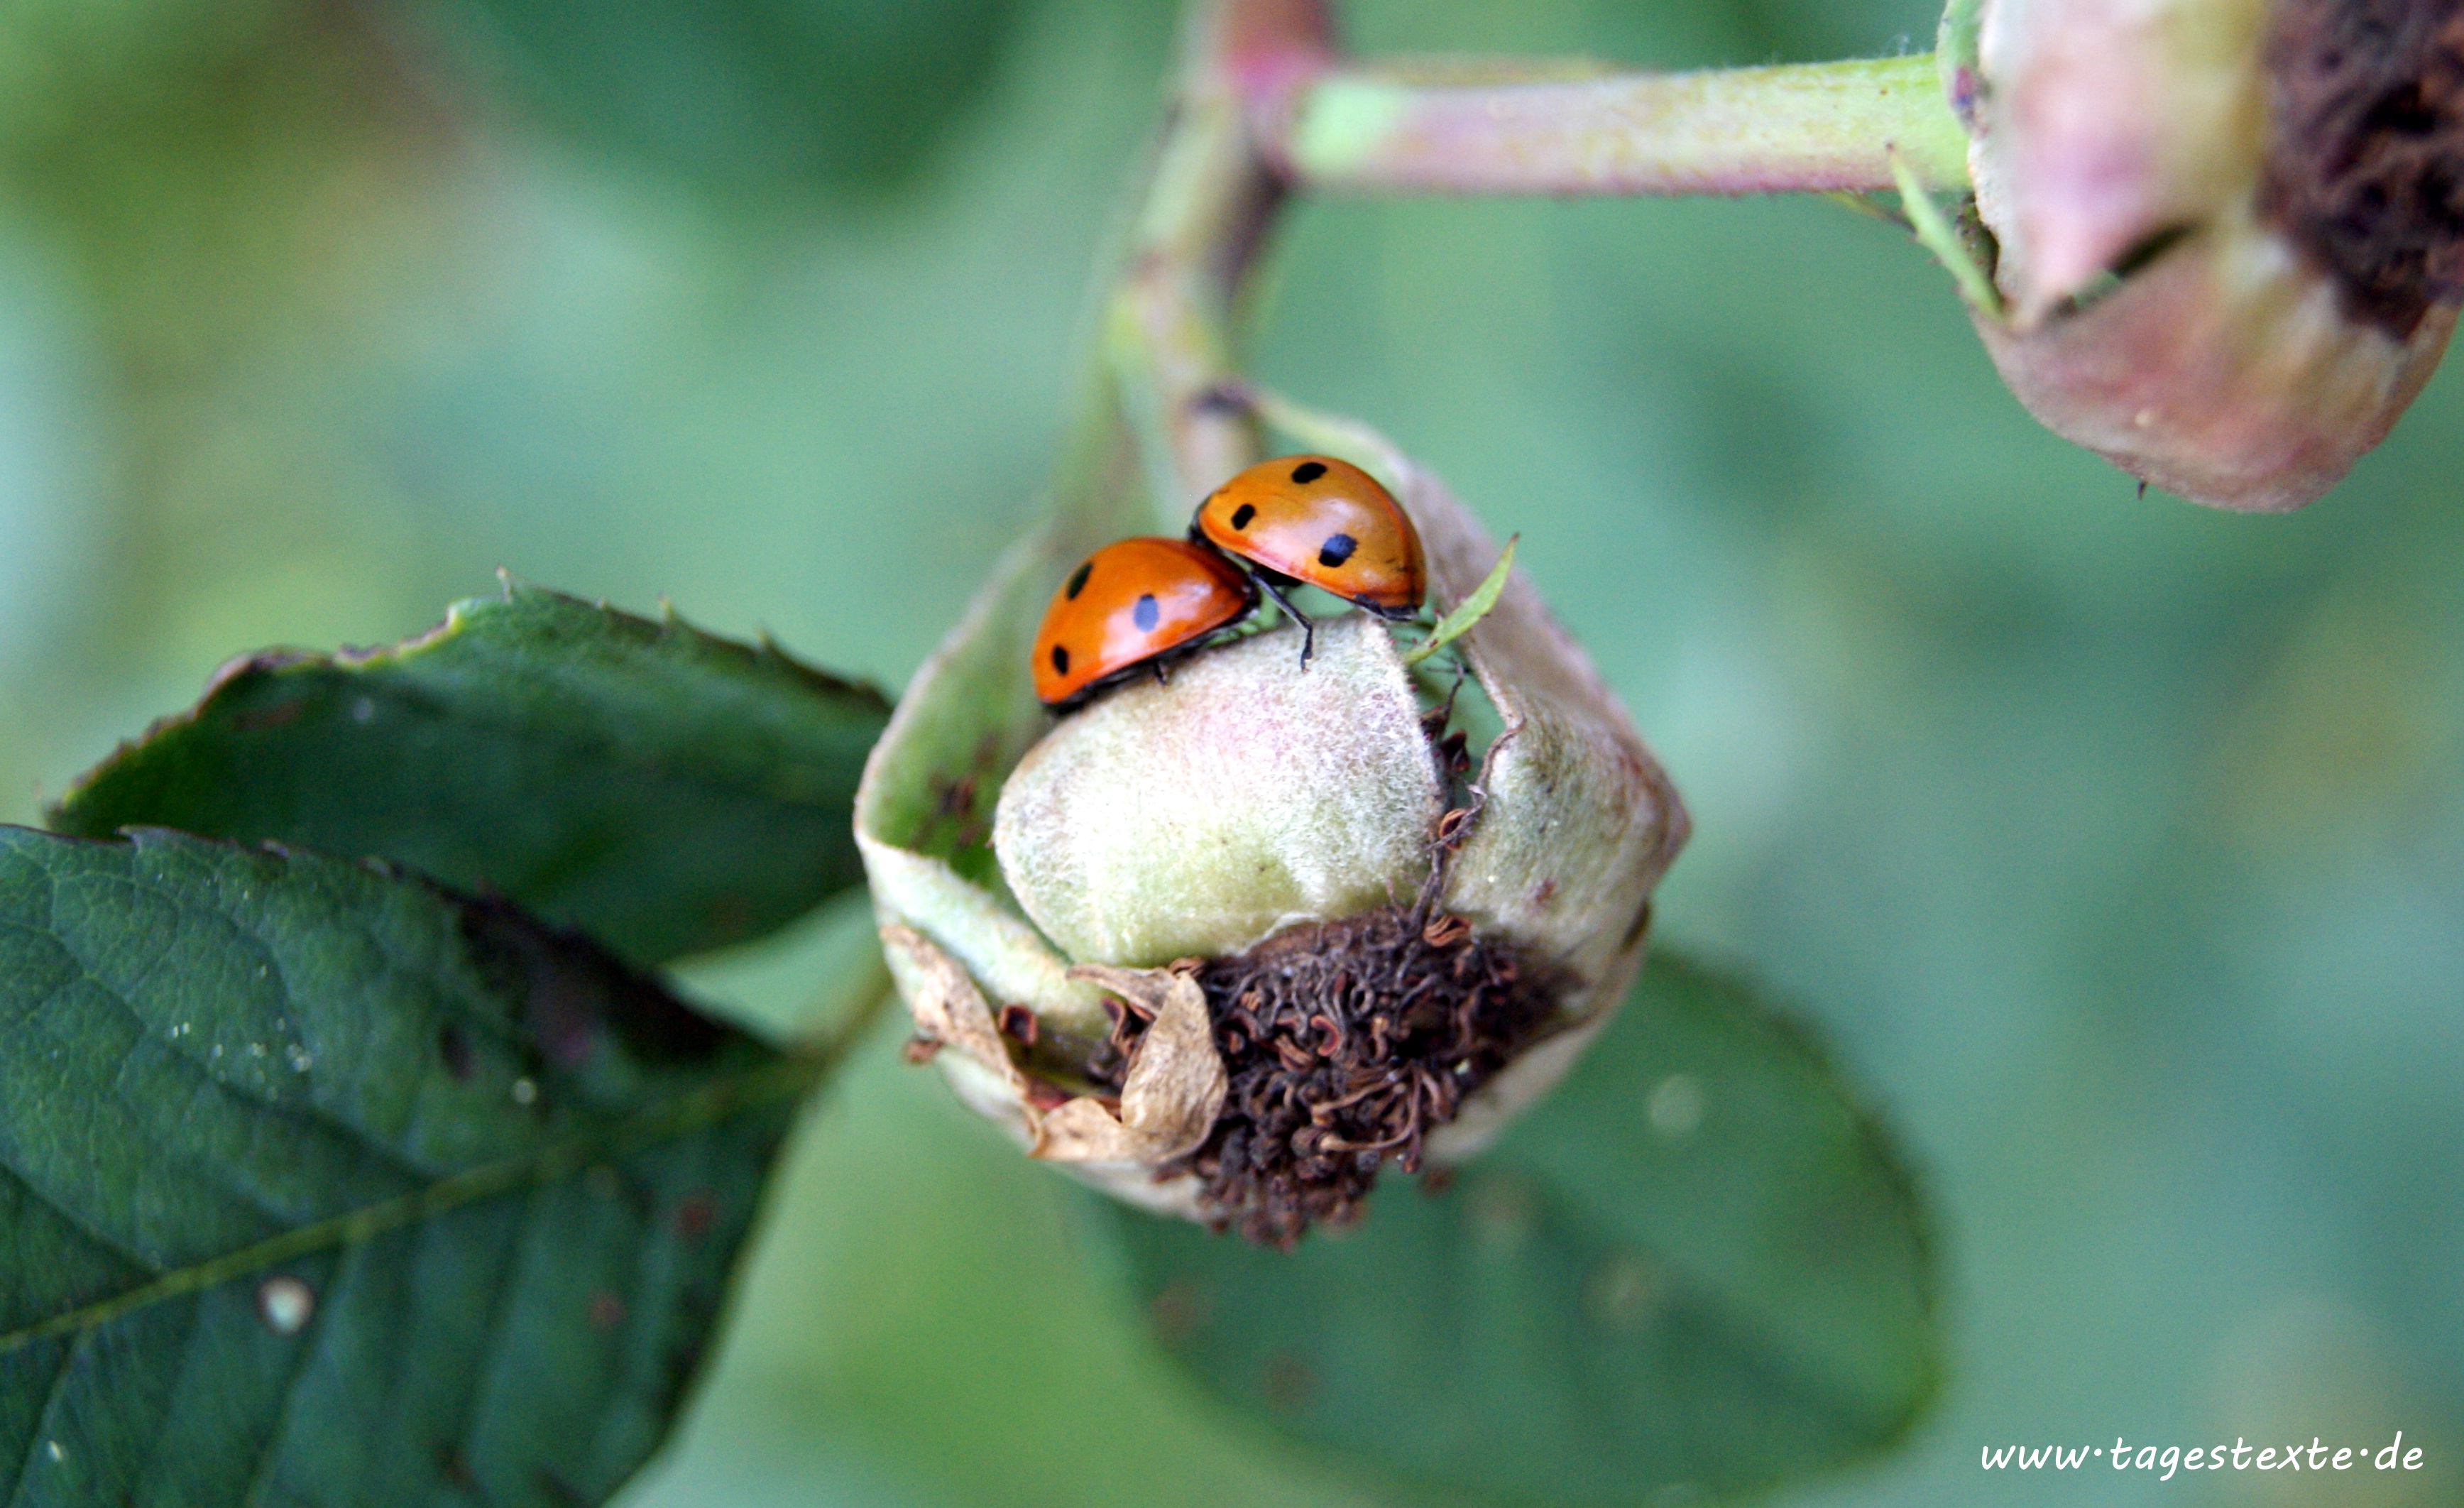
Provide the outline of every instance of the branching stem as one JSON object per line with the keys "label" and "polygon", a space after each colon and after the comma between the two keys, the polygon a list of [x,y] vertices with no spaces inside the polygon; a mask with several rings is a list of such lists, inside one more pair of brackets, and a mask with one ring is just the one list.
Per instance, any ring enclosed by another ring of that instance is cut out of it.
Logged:
{"label": "branching stem", "polygon": [[1286,198],[1296,189],[1562,194],[1848,192],[1967,187],[1967,137],[1945,97],[1932,56],[1660,75],[1618,73],[1553,60],[1348,64],[1337,58],[1323,0],[1194,0],[1172,102],[1103,322],[1105,368],[1115,403],[1099,409],[1098,423],[1126,423],[1160,517],[1170,520],[1259,455],[1258,414],[1239,380],[1231,335],[1245,276]]}

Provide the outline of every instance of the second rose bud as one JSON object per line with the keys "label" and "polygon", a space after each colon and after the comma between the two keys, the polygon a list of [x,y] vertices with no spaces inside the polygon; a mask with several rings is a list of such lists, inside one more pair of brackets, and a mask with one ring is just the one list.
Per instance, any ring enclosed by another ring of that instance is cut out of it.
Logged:
{"label": "second rose bud", "polygon": [[2464,292],[2464,12],[2440,5],[2292,0],[1960,0],[1946,17],[1942,54],[1949,97],[1969,130],[1979,251],[2003,307],[1977,311],[1978,329],[2006,382],[2041,422],[2147,482],[2219,507],[2273,511],[2299,506],[2321,494],[2386,434],[2437,366]]}

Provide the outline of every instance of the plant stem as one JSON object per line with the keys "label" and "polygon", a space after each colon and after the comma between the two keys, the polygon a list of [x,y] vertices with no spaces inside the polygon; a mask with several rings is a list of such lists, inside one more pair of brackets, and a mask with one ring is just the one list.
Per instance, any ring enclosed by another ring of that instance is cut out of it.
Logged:
{"label": "plant stem", "polygon": [[1322,0],[1213,0],[1191,7],[1170,113],[1149,182],[1136,211],[1121,277],[1108,304],[1105,353],[1138,442],[1152,489],[1166,511],[1188,509],[1210,488],[1257,458],[1255,421],[1241,402],[1223,397],[1235,376],[1229,334],[1242,283],[1286,195],[1286,186],[1255,147],[1260,112],[1279,112],[1294,87],[1324,71],[1329,55],[1329,25]]}
{"label": "plant stem", "polygon": [[1331,69],[1307,81],[1292,99],[1269,150],[1295,187],[1315,189],[1556,194],[1731,194],[1796,190],[1874,190],[1894,188],[1894,150],[1926,188],[1967,188],[1967,137],[1946,100],[1931,55],[1886,59],[1674,74],[1621,74],[1586,78],[1480,79],[1414,78],[1406,70],[1370,66]]}

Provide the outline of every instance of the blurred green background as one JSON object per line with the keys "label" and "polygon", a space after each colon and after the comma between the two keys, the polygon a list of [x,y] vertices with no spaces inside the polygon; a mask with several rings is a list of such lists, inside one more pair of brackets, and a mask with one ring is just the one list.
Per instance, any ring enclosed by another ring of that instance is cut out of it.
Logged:
{"label": "blurred green background", "polygon": [[[1685,792],[1698,831],[1661,896],[1662,936],[1753,965],[1829,1036],[1926,1174],[1948,1274],[1949,1392],[1901,1455],[1782,1496],[1787,1504],[2453,1503],[2464,1491],[2464,375],[2448,372],[2337,493],[2292,519],[2231,518],[2153,495],[2039,431],[1996,384],[1938,269],[1890,228],[1822,202],[1341,202],[1298,207],[1273,257],[1255,369],[1304,402],[1366,417],[1436,464],[1503,534],[1616,683]],[[898,686],[1029,511],[1078,372],[1093,268],[1150,128],[1173,23],[1161,0],[18,0],[0,11],[0,820],[15,820],[243,649],[381,642],[420,629],[503,566],[529,580],[750,634]],[[1170,1369],[1108,1286],[1066,1193],[896,1060],[891,1031],[809,1124],[700,1405],[629,1505],[1373,1504],[1386,1499],[1217,1411]],[[1932,18],[1909,0],[1376,0],[1339,7],[1364,50],[1561,52],[1678,67],[1925,47]],[[2411,1476],[1981,1473],[1981,1445],[2387,1437],[2428,1448]],[[862,910],[845,905],[760,951],[695,967],[695,989],[777,1023],[800,1019],[829,956],[862,946]]]}

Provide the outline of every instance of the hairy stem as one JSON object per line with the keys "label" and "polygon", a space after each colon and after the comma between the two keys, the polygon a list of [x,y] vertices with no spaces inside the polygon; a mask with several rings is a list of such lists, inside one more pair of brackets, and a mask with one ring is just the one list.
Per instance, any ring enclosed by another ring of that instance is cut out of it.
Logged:
{"label": "hairy stem", "polygon": [[1529,66],[1483,78],[1457,65],[1448,78],[1415,77],[1406,69],[1372,66],[1329,69],[1291,93],[1269,150],[1296,187],[1318,189],[1566,194],[1731,194],[1796,190],[1876,190],[1895,188],[1894,153],[1926,188],[1967,188],[1967,137],[1945,97],[1932,55],[1689,73],[1547,78]]}

